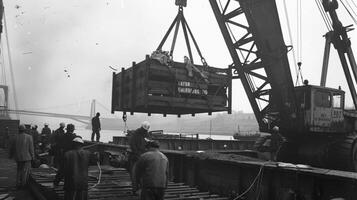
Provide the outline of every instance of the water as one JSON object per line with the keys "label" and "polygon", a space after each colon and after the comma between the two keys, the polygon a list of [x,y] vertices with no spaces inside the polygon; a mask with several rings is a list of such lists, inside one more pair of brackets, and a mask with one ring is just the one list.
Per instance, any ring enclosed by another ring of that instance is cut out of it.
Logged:
{"label": "water", "polygon": [[[101,136],[100,139],[101,142],[106,142],[106,143],[113,140],[113,136],[125,136],[125,134],[120,130],[102,130],[100,133]],[[84,140],[90,140],[91,138],[92,131],[88,129],[79,129],[75,130],[75,132],[76,134],[81,136]],[[212,139],[217,140],[233,140],[233,136],[231,135],[211,135],[211,137]],[[210,137],[210,135],[206,134],[199,134],[199,139],[205,139],[209,137]],[[179,134],[177,133],[164,133],[167,134]]]}

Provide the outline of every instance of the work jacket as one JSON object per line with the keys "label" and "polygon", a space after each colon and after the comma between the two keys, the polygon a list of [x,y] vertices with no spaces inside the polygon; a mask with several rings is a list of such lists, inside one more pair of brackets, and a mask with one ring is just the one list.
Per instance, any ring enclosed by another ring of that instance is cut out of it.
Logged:
{"label": "work jacket", "polygon": [[30,161],[34,159],[34,149],[32,136],[24,133],[20,133],[16,135],[11,145],[10,153],[10,157],[13,157],[17,162],[26,161]]}
{"label": "work jacket", "polygon": [[146,147],[146,142],[145,138],[148,135],[146,130],[141,127],[141,128],[136,129],[130,136],[129,139],[129,145],[132,156],[139,158],[140,155],[146,152],[146,150],[145,145]]}
{"label": "work jacket", "polygon": [[96,116],[92,118],[92,130],[100,130],[101,128],[100,120],[98,116],[97,118]]}
{"label": "work jacket", "polygon": [[69,151],[65,153],[64,166],[64,189],[67,190],[86,190],[88,187],[88,172],[89,158],[90,152],[86,150],[80,149],[75,149]]}
{"label": "work jacket", "polygon": [[140,183],[142,188],[165,188],[167,187],[168,179],[168,160],[166,156],[157,149],[152,149],[147,152],[141,155],[139,159],[136,164],[135,171],[136,183]]}

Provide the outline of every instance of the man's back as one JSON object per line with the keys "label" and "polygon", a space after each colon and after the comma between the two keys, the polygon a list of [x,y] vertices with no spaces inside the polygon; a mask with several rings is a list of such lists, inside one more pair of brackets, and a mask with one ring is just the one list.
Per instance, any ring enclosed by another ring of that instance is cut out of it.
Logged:
{"label": "man's back", "polygon": [[34,157],[33,141],[32,136],[31,136],[27,134],[24,133],[16,135],[12,148],[13,148],[14,158],[17,161],[29,161],[33,159]]}
{"label": "man's back", "polygon": [[135,170],[137,178],[138,180],[142,179],[142,183],[144,188],[147,187],[162,188],[166,188],[168,179],[168,160],[166,156],[158,150],[153,150],[145,153],[141,155],[137,163],[136,170]]}
{"label": "man's back", "polygon": [[100,122],[99,117],[96,117],[96,116],[92,118],[92,128],[93,130],[97,130],[101,128],[100,126]]}
{"label": "man's back", "polygon": [[75,150],[71,150],[65,153],[65,180],[64,189],[71,190],[86,190],[88,187],[88,172],[89,156],[90,152],[82,149],[77,149]]}
{"label": "man's back", "polygon": [[146,134],[142,128],[138,128],[140,129],[135,130],[131,135],[129,139],[129,145],[131,150],[134,155],[139,156],[145,152],[146,151],[145,147],[146,143],[145,138]]}

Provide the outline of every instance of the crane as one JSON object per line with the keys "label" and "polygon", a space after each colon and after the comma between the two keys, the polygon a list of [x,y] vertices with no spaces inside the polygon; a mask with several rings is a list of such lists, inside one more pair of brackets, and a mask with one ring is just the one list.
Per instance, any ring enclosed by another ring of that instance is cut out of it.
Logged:
{"label": "crane", "polygon": [[[240,79],[251,105],[261,131],[271,133],[275,126],[279,127],[280,134],[286,138],[278,153],[277,160],[288,162],[309,164],[314,166],[344,170],[357,171],[357,149],[355,132],[356,112],[344,110],[345,92],[339,89],[325,87],[324,83],[320,86],[308,85],[294,87],[287,55],[289,48],[284,41],[275,0],[227,0],[223,6],[219,0],[209,0],[212,9],[233,62],[231,67],[234,71],[235,77]],[[357,108],[357,97],[354,84],[357,79],[357,68],[347,34],[349,27],[343,27],[337,16],[336,11],[338,4],[336,0],[323,0],[323,7],[330,16],[333,23],[333,30],[330,31],[326,49],[331,42],[338,52],[349,88],[356,108]],[[328,57],[328,51],[325,51],[325,57],[321,81],[326,80]],[[353,77],[349,72],[353,71]]]}

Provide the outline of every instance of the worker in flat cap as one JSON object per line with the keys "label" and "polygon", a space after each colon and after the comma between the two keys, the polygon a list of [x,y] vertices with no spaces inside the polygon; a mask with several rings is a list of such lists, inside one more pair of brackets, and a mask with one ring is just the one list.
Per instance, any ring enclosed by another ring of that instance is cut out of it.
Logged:
{"label": "worker in flat cap", "polygon": [[31,168],[31,161],[34,160],[35,155],[34,152],[33,139],[31,135],[25,133],[26,128],[24,124],[20,124],[22,125],[19,125],[19,132],[11,142],[10,149],[10,158],[14,158],[17,164],[17,172],[16,185],[18,189],[23,189],[27,187],[29,175]]}
{"label": "worker in flat cap", "polygon": [[136,179],[134,189],[135,190],[140,188],[141,190],[140,195],[142,200],[163,200],[166,187],[168,183],[168,172],[169,166],[168,168],[169,163],[167,158],[164,154],[159,151],[159,142],[151,140],[146,143],[147,152],[141,155],[137,162],[135,166],[135,177]]}
{"label": "worker in flat cap", "polygon": [[79,137],[75,137],[72,141],[73,149],[66,152],[64,158],[64,200],[88,200],[88,171],[90,152],[84,149],[83,150],[84,141]]}

